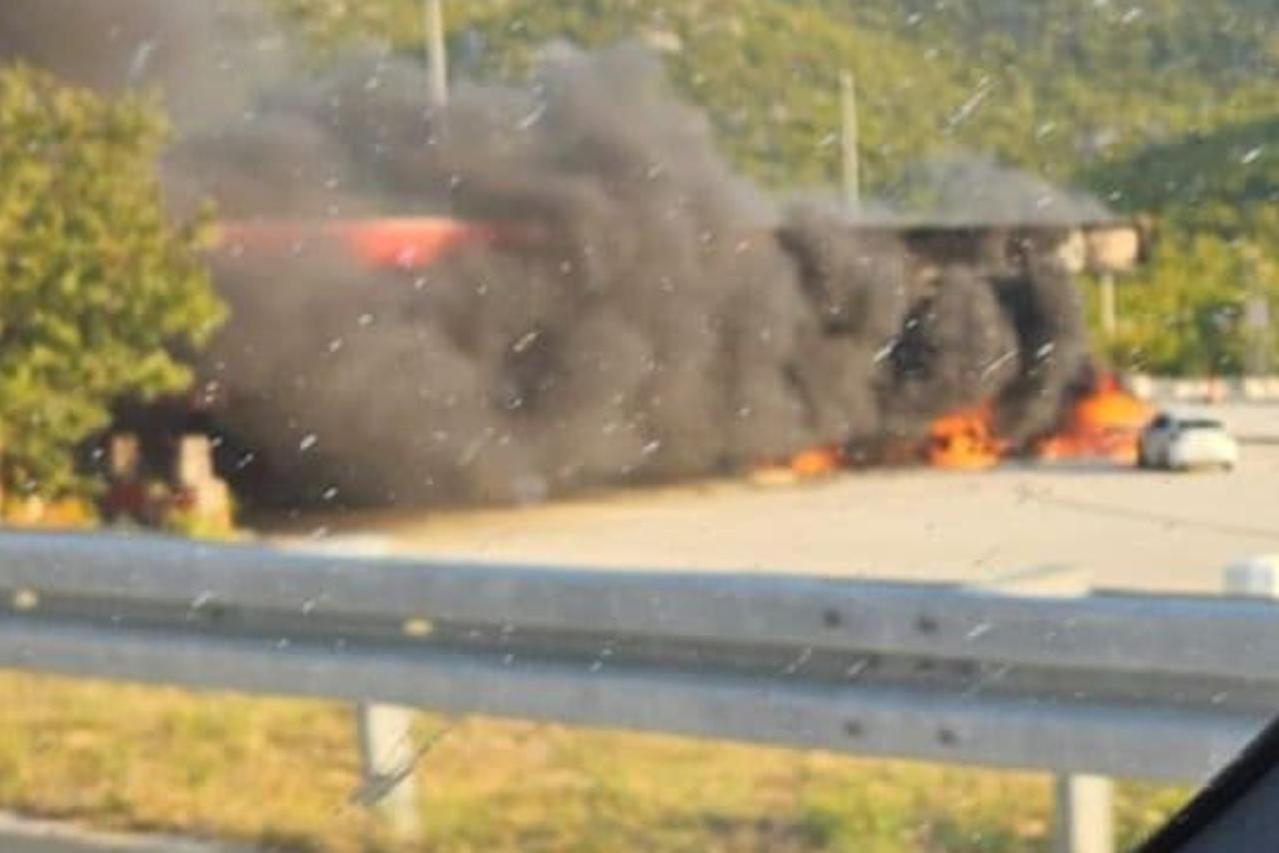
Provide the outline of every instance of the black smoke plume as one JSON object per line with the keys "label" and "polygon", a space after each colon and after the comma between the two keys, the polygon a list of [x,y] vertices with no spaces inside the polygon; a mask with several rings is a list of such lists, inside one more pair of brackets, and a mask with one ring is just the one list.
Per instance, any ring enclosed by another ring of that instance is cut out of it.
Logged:
{"label": "black smoke plume", "polygon": [[[1046,262],[1027,263],[1011,274],[969,263],[927,264],[887,232],[858,229],[812,208],[780,214],[719,158],[706,120],[670,96],[653,57],[626,45],[596,54],[552,51],[525,87],[462,84],[445,110],[428,110],[421,66],[375,53],[351,59],[325,72],[291,77],[280,41],[232,16],[231,24],[177,11],[197,4],[129,1],[131,29],[159,43],[150,75],[173,102],[194,71],[171,46],[202,26],[233,34],[213,56],[269,57],[239,93],[222,97],[217,114],[187,108],[168,166],[168,187],[178,209],[211,195],[226,216],[247,222],[431,213],[490,223],[496,238],[469,244],[421,272],[369,269],[327,240],[311,240],[268,254],[227,246],[213,261],[233,318],[201,365],[204,377],[219,386],[218,422],[235,438],[239,466],[299,497],[357,503],[535,500],[595,485],[694,476],[756,463],[820,444],[922,434],[930,420],[951,408],[991,399],[1004,432],[1020,440],[1051,426],[1085,355],[1074,286]],[[76,64],[67,72],[104,86],[131,82]],[[4,0],[0,37],[13,30],[8,4],[48,1]]]}

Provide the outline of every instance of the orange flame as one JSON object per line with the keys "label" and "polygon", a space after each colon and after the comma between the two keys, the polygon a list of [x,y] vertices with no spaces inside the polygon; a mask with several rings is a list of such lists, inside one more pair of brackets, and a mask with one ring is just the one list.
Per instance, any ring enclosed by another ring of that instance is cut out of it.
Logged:
{"label": "orange flame", "polygon": [[839,445],[823,445],[801,451],[791,456],[758,465],[751,472],[751,478],[757,482],[770,485],[789,483],[825,476],[844,470],[849,466],[843,450]]}
{"label": "orange flame", "polygon": [[1113,376],[1107,374],[1100,379],[1096,389],[1076,402],[1062,429],[1040,441],[1033,450],[1040,459],[1099,458],[1127,464],[1135,464],[1140,432],[1154,414],[1152,407],[1121,388]]}
{"label": "orange flame", "polygon": [[1005,443],[996,437],[993,430],[990,407],[985,404],[952,412],[935,420],[930,427],[927,457],[930,464],[935,467],[959,470],[981,470],[997,465],[1007,448]]}
{"label": "orange flame", "polygon": [[800,477],[812,477],[832,473],[844,467],[845,460],[841,449],[836,445],[812,448],[798,453],[790,458],[788,466],[793,473]]}
{"label": "orange flame", "polygon": [[[926,444],[922,451],[927,463],[934,467],[953,470],[979,471],[993,467],[1011,453],[1027,453],[1040,460],[1054,460],[1088,458],[1107,459],[1126,464],[1135,463],[1139,434],[1154,413],[1151,407],[1123,389],[1112,375],[1102,375],[1094,390],[1073,403],[1061,430],[1035,442],[1029,449],[1023,445],[1015,447],[995,433],[992,405],[988,402],[957,410],[937,418],[930,426]],[[764,479],[775,478],[779,483],[816,477],[847,469],[850,463],[843,448],[837,444],[812,448],[755,469],[755,474]],[[907,457],[901,456],[896,461],[905,462]]]}

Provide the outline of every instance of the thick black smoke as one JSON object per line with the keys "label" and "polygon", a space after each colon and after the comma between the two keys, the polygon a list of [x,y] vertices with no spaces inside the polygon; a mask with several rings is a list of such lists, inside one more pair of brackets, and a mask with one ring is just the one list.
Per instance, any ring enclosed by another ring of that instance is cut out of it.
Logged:
{"label": "thick black smoke", "polygon": [[[229,217],[327,219],[393,212],[445,214],[494,224],[495,239],[466,246],[422,272],[372,270],[318,238],[267,255],[230,246],[216,260],[219,284],[233,308],[232,319],[201,368],[225,401],[217,417],[236,439],[241,465],[304,496],[353,503],[532,500],[598,484],[692,476],[781,456],[812,445],[921,433],[933,417],[954,407],[993,398],[1005,433],[1021,439],[1050,426],[1084,357],[1079,312],[1071,282],[1042,264],[1028,264],[1013,275],[967,264],[925,264],[891,236],[859,230],[812,210],[777,216],[763,197],[724,165],[703,118],[671,97],[652,57],[622,46],[590,56],[559,50],[524,88],[462,85],[445,111],[427,111],[420,67],[374,55],[295,82],[279,72],[260,77],[233,119],[189,121],[169,163],[171,193],[182,203],[210,194]],[[166,22],[187,3],[165,3]]]}
{"label": "thick black smoke", "polygon": [[19,60],[50,70],[71,82],[114,94],[130,90],[159,93],[172,116],[183,129],[220,123],[238,116],[265,79],[279,79],[290,62],[287,42],[254,3],[241,0],[0,0],[0,62]]}

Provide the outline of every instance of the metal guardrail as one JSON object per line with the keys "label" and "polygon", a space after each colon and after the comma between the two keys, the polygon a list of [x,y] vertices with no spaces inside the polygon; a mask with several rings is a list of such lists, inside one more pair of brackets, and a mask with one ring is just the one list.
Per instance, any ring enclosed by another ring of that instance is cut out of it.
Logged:
{"label": "metal guardrail", "polygon": [[1184,378],[1163,377],[1138,374],[1129,377],[1129,384],[1137,395],[1144,398],[1163,401],[1279,403],[1279,376],[1251,376]]}
{"label": "metal guardrail", "polygon": [[1103,595],[1035,598],[947,585],[900,584],[787,576],[601,571],[311,554],[138,537],[0,533],[0,666],[83,676],[398,705],[947,762],[1042,769],[1058,773],[1178,780],[1200,780],[1224,764],[1279,706],[1279,606],[1266,600]]}

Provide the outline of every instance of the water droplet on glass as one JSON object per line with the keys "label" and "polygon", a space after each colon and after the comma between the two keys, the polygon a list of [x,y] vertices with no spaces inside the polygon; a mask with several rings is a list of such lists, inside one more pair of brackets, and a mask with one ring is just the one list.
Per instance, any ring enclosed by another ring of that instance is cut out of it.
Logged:
{"label": "water droplet on glass", "polygon": [[532,330],[519,338],[512,346],[512,351],[517,354],[523,353],[536,342],[540,335],[539,330]]}

